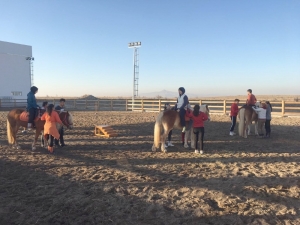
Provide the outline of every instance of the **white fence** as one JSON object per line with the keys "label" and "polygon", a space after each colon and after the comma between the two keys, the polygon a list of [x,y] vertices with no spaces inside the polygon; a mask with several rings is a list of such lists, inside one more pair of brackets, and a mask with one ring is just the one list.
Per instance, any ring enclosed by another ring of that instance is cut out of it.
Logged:
{"label": "white fence", "polygon": [[[175,100],[155,99],[135,99],[133,103],[131,99],[97,99],[93,100],[81,99],[66,99],[66,108],[70,110],[107,111],[129,111],[154,112],[162,111],[165,103],[169,103],[174,106],[176,102]],[[300,116],[300,102],[283,101],[277,102],[271,102],[273,110],[272,115],[277,116]],[[224,114],[228,114],[233,100],[207,100],[204,99],[200,100],[190,100],[190,103],[192,106],[196,104],[207,104],[209,107],[211,113]],[[6,110],[10,108],[26,108],[26,100],[22,100],[14,99],[10,101],[0,101],[0,110]],[[47,101],[55,105],[59,104],[59,99],[38,99],[38,104],[41,105],[43,101]]]}

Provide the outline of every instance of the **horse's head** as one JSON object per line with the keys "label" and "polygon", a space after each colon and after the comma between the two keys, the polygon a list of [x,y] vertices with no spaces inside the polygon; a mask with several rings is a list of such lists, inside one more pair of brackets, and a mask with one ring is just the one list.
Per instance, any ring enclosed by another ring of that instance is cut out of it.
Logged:
{"label": "horse's head", "polygon": [[209,122],[211,118],[210,117],[210,111],[208,107],[208,105],[204,104],[206,105],[200,105],[200,111],[204,112],[208,117]]}
{"label": "horse's head", "polygon": [[59,112],[59,116],[64,126],[65,126],[69,129],[73,129],[73,119],[71,114],[67,111],[61,111],[63,112]]}

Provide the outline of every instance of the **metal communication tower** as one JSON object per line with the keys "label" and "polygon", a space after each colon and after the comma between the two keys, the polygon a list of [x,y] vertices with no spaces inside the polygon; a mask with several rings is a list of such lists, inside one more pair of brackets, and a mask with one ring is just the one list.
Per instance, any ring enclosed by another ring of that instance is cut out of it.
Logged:
{"label": "metal communication tower", "polygon": [[132,112],[134,109],[134,100],[137,95],[138,97],[138,89],[139,71],[139,47],[141,47],[141,42],[132,42],[128,44],[129,46],[129,48],[134,48],[134,57],[133,64],[134,68],[133,73],[133,87],[132,104]]}
{"label": "metal communication tower", "polygon": [[33,65],[34,57],[27,57],[26,60],[29,60],[30,64],[30,73],[31,83],[30,87],[32,87],[34,84],[34,78],[33,69]]}

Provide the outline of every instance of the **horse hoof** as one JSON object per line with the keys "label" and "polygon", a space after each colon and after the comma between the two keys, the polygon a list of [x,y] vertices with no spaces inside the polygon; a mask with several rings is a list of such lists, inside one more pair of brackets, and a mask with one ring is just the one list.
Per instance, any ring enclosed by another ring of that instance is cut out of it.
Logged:
{"label": "horse hoof", "polygon": [[184,144],[184,148],[189,148],[189,145],[188,144]]}
{"label": "horse hoof", "polygon": [[167,153],[167,150],[165,149],[163,150],[162,151],[162,152]]}
{"label": "horse hoof", "polygon": [[154,146],[152,146],[152,151],[155,152],[156,152],[156,147]]}

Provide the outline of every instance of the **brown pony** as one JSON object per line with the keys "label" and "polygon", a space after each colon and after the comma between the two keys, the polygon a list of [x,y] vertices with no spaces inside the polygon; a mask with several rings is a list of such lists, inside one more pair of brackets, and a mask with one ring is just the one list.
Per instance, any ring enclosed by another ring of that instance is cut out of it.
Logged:
{"label": "brown pony", "polygon": [[[154,126],[154,143],[152,147],[152,151],[156,152],[156,149],[160,147],[159,145],[161,144],[161,151],[163,152],[167,152],[167,151],[164,144],[169,132],[174,128],[177,128],[182,129],[182,127],[180,123],[180,117],[178,112],[173,110],[166,110],[168,111],[164,111],[160,112],[156,119],[156,122]],[[210,119],[209,113],[209,109],[207,105],[201,105],[200,108],[201,111],[206,113]],[[162,132],[163,130],[163,134],[161,134]]]}
{"label": "brown pony", "polygon": [[[24,121],[20,119],[21,114],[26,111],[22,109],[13,109],[8,113],[7,120],[7,135],[9,146],[10,144],[14,148],[20,149],[20,147],[17,142],[16,137],[18,131],[20,127],[22,127],[26,128],[28,123],[27,121]],[[36,118],[35,121],[35,127],[36,125],[35,132],[35,136],[34,140],[32,144],[32,150],[36,150],[36,143],[39,136],[44,129],[45,120],[43,122],[40,118]],[[73,127],[73,122],[71,114],[67,111],[66,111],[59,113],[59,116],[64,125],[68,128],[72,129]]]}
{"label": "brown pony", "polygon": [[[238,128],[239,132],[239,135],[245,138],[247,138],[247,135],[250,135],[250,126],[254,120],[255,124],[255,134],[258,135],[258,116],[251,106],[243,106],[243,107],[239,109],[238,117],[239,119],[239,124]],[[260,103],[258,102],[257,101],[256,106],[260,106]]]}

